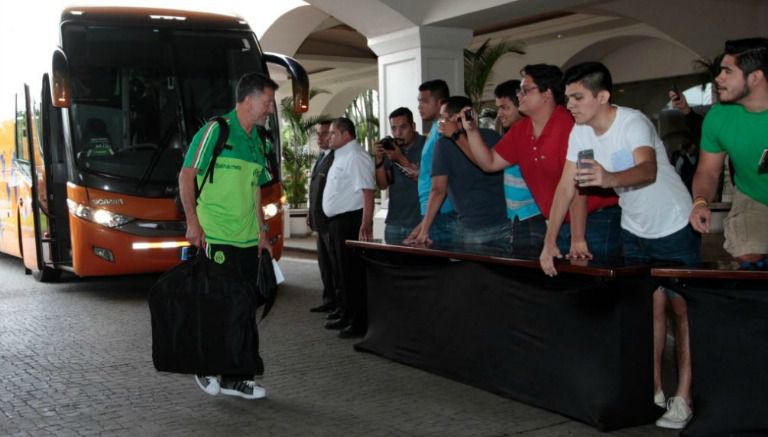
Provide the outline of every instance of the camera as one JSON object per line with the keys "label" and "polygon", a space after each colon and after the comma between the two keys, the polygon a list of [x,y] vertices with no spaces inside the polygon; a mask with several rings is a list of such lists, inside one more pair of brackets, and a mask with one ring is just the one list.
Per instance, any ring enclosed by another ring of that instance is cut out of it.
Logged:
{"label": "camera", "polygon": [[472,109],[467,109],[469,110],[465,111],[464,116],[465,120],[469,122],[474,120],[474,114]]}
{"label": "camera", "polygon": [[380,143],[385,150],[395,150],[396,147],[401,145],[402,141],[401,139],[390,137],[392,136],[388,136],[381,139]]}

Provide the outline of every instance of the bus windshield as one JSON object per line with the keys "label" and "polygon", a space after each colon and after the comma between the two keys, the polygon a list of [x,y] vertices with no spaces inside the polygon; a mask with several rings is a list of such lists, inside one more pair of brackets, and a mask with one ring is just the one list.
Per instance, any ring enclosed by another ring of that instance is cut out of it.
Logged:
{"label": "bus windshield", "polygon": [[263,70],[260,52],[252,33],[243,31],[200,31],[168,28],[91,26],[83,24],[65,24],[62,32],[63,46],[69,61],[72,92],[70,119],[75,163],[79,172],[91,178],[109,180],[111,189],[129,194],[153,192],[171,193],[170,187],[175,187],[184,152],[196,131],[210,118],[230,111],[234,107],[236,82],[243,73]]}

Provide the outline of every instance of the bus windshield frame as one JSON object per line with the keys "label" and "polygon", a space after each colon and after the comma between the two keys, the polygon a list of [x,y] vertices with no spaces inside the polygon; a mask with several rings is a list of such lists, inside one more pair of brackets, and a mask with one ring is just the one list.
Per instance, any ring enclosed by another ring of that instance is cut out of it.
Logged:
{"label": "bus windshield frame", "polygon": [[[69,119],[72,134],[73,158],[80,182],[88,186],[125,194],[149,197],[173,197],[177,188],[177,178],[185,153],[194,134],[212,117],[230,112],[235,107],[236,82],[243,74],[254,71],[265,72],[263,57],[254,34],[246,30],[204,30],[164,27],[66,23],[62,27],[62,43],[69,62],[72,92],[72,102]],[[274,116],[265,126],[273,181],[279,180],[277,121]]]}

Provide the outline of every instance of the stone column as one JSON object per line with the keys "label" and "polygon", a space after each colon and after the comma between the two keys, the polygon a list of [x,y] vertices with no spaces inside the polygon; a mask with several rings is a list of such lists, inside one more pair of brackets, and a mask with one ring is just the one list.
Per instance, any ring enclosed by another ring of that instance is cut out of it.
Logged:
{"label": "stone column", "polygon": [[388,114],[398,107],[405,106],[413,111],[417,127],[422,133],[427,132],[431,126],[422,126],[417,109],[418,86],[425,81],[435,79],[442,79],[447,82],[452,94],[464,94],[463,49],[469,45],[473,36],[472,29],[420,26],[368,39],[369,46],[378,56],[379,88],[380,132],[389,134]]}

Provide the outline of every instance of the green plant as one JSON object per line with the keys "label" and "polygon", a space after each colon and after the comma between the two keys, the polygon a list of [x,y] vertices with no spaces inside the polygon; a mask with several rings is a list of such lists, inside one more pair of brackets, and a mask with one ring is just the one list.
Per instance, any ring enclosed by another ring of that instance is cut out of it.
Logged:
{"label": "green plant", "polygon": [[309,179],[308,172],[310,168],[312,160],[311,154],[302,151],[298,148],[290,147],[284,147],[283,152],[283,183],[286,199],[290,208],[296,209],[306,202],[308,191],[308,183]]}
{"label": "green plant", "polygon": [[511,42],[502,41],[494,45],[490,45],[490,39],[487,39],[475,52],[464,48],[464,89],[465,93],[473,103],[475,112],[479,114],[481,110],[480,102],[485,92],[493,67],[502,56],[509,53],[525,54],[522,42]]}
{"label": "green plant", "polygon": [[370,153],[373,149],[373,146],[379,138],[378,96],[378,93],[374,89],[369,89],[362,92],[350,105],[345,112],[345,116],[353,122],[356,128],[357,141]]}
{"label": "green plant", "polygon": [[[306,117],[295,111],[291,97],[285,97],[280,102],[280,114],[284,124],[282,132],[283,146],[282,150],[283,160],[283,184],[287,202],[290,208],[298,208],[307,201],[309,174],[314,157],[310,152],[308,143],[311,136],[311,129],[321,121],[329,117],[325,115]],[[310,89],[310,100],[317,95],[329,92],[321,89]]]}

